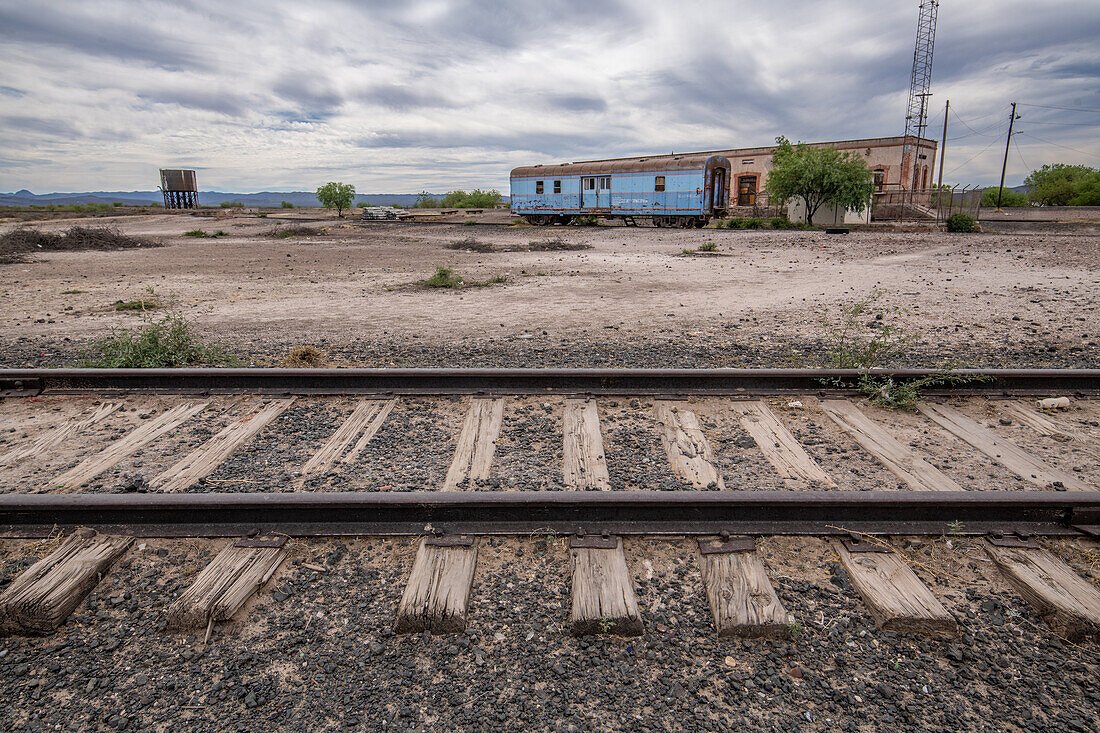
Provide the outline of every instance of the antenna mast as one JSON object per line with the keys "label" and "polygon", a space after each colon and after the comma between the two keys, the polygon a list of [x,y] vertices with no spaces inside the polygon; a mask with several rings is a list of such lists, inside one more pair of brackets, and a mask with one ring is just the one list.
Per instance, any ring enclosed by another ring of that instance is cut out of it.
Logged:
{"label": "antenna mast", "polygon": [[908,103],[901,169],[901,184],[903,188],[908,180],[912,189],[917,187],[919,179],[916,163],[917,145],[923,137],[927,123],[927,114],[929,97],[937,14],[939,4],[938,0],[924,0],[920,6]]}

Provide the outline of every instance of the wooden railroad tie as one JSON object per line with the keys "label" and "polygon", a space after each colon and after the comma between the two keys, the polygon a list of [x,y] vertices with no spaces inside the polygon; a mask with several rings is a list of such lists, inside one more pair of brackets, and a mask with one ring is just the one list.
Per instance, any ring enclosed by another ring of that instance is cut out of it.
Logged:
{"label": "wooden railroad tie", "polygon": [[266,584],[287,556],[286,537],[281,535],[244,538],[227,546],[199,574],[189,588],[166,609],[167,628],[179,630],[209,627],[215,622],[231,619],[248,600]]}
{"label": "wooden railroad tie", "polygon": [[746,637],[784,638],[789,636],[793,620],[777,597],[763,564],[755,549],[755,541],[750,537],[699,539],[699,553],[702,581],[719,637]]}
{"label": "wooden railroad tie", "polygon": [[706,488],[713,486],[718,489],[726,489],[723,480],[715,465],[715,456],[694,412],[680,409],[668,401],[654,401],[654,413],[660,429],[661,441],[674,471],[683,480],[696,488]]}
{"label": "wooden railroad tie", "polygon": [[457,535],[445,535],[440,537],[429,537],[421,539],[408,581],[398,607],[395,628],[396,633],[411,633],[428,631],[434,634],[457,633],[465,630],[469,600],[477,559],[477,540],[472,537]]}
{"label": "wooden railroad tie", "polygon": [[836,484],[813,459],[794,436],[778,418],[764,401],[733,401],[733,410],[740,414],[740,425],[753,438],[757,446],[783,479],[797,487],[803,487],[807,484],[817,484],[830,488],[838,488]]}
{"label": "wooden railroad tie", "polygon": [[867,545],[866,549],[838,540],[833,540],[833,546],[853,586],[866,605],[877,627],[890,631],[907,632],[932,636],[953,636],[957,631],[957,622],[899,555],[891,550],[879,551],[867,540],[861,540],[860,545]]}
{"label": "wooden railroad tie", "polygon": [[610,489],[610,480],[606,463],[597,407],[595,400],[566,399],[563,414],[563,473],[565,485],[572,489]]}
{"label": "wooden railroad tie", "polygon": [[572,600],[571,623],[575,635],[614,634],[622,636],[635,636],[643,634],[643,626],[631,576],[627,567],[620,537],[573,537],[570,544],[572,561]]}
{"label": "wooden railroad tie", "polygon": [[472,482],[488,479],[490,470],[503,420],[504,398],[474,398],[471,403],[459,436],[454,456],[442,487],[444,491],[455,490],[468,479]]}
{"label": "wooden railroad tie", "polygon": [[0,634],[48,634],[61,625],[108,571],[111,565],[126,552],[134,540],[129,537],[101,535],[90,529],[80,528],[63,541],[59,548],[24,571],[0,595]]}
{"label": "wooden railroad tie", "polygon": [[1044,619],[1055,632],[1071,641],[1100,633],[1100,590],[1081,577],[1049,551],[1031,542],[1023,542],[1024,546],[1017,547],[999,546],[987,541],[984,549],[1008,582]]}

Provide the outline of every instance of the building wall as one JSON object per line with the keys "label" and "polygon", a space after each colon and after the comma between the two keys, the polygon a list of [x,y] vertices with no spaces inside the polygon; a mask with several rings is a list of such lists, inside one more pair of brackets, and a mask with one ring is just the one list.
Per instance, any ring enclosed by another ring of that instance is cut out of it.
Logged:
{"label": "building wall", "polygon": [[[908,138],[912,144],[907,152],[904,136],[812,143],[812,147],[834,147],[843,152],[852,152],[862,156],[870,169],[876,172],[876,190],[905,190],[927,188],[935,184],[935,163],[938,144],[936,140],[920,139],[918,148],[916,138]],[[730,207],[753,206],[753,192],[762,191],[772,164],[772,159],[776,146],[718,150],[689,154],[694,155],[714,154],[725,156],[731,163]],[[919,165],[915,170],[911,165],[912,161]]]}

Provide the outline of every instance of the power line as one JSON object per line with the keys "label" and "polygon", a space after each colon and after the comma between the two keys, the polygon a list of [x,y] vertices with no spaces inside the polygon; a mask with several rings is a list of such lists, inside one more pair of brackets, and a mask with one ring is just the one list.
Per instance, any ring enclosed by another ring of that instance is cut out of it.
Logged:
{"label": "power line", "polygon": [[1073,123],[1051,122],[1029,120],[1027,124],[1049,125],[1068,126],[1084,126],[1095,127],[1100,126],[1100,123]]}
{"label": "power line", "polygon": [[999,142],[999,140],[995,138],[982,150],[978,153],[972,156],[964,162],[947,172],[945,176],[952,173],[963,167],[984,153],[995,144]]}
{"label": "power line", "polygon": [[1095,154],[1066,146],[1041,138],[1030,133],[1022,131],[1016,134],[1022,134],[1044,143],[1057,147],[1082,154],[1095,159],[1100,159],[1100,156]]}
{"label": "power line", "polygon": [[1027,163],[1023,156],[1018,143],[1015,139],[1012,143],[1017,153],[1019,158],[1024,166],[1025,170],[1029,171],[1033,170],[1031,166],[1027,164]]}
{"label": "power line", "polygon": [[1023,103],[1019,103],[1020,106],[1024,106],[1058,110],[1073,111],[1092,113],[1100,114],[1100,109],[1095,109],[1079,108],[1059,106],[1043,105]]}

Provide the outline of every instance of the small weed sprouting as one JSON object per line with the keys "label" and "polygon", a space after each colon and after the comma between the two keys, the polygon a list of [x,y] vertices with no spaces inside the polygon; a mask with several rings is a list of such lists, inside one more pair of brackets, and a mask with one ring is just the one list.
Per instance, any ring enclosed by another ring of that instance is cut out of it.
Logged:
{"label": "small weed sprouting", "polygon": [[878,302],[886,292],[875,288],[869,295],[854,303],[840,306],[839,321],[833,321],[828,313],[822,318],[823,336],[822,366],[826,368],[855,369],[863,372],[853,384],[831,379],[833,386],[854,388],[877,405],[893,409],[914,410],[924,388],[933,386],[962,384],[990,380],[986,375],[955,375],[947,367],[936,373],[908,379],[900,379],[868,373],[873,369],[880,368],[901,355],[916,338],[902,326],[892,322],[893,318],[903,312],[901,308],[880,306]]}
{"label": "small weed sprouting", "polygon": [[157,309],[161,306],[156,300],[143,298],[127,301],[118,300],[114,304],[115,311],[132,311],[143,312]]}
{"label": "small weed sprouting", "polygon": [[696,250],[685,248],[680,251],[684,255],[691,255],[695,254]]}
{"label": "small weed sprouting", "polygon": [[283,364],[289,367],[300,368],[316,368],[325,366],[327,363],[327,355],[321,350],[312,346],[305,345],[292,348],[283,360]]}
{"label": "small weed sprouting", "polygon": [[198,238],[205,238],[209,236],[204,230],[198,229],[194,229],[196,230],[191,230],[184,233],[183,236],[187,237]]}
{"label": "small weed sprouting", "polygon": [[956,520],[947,524],[948,534],[953,537],[961,536],[964,525],[960,520]]}
{"label": "small weed sprouting", "polygon": [[788,625],[788,634],[792,640],[797,640],[804,634],[804,627],[800,622],[792,620]]}
{"label": "small weed sprouting", "polygon": [[707,241],[703,244],[699,246],[698,251],[703,252],[716,252],[718,249],[716,243]]}
{"label": "small weed sprouting", "polygon": [[599,222],[598,217],[594,216],[575,216],[570,223],[573,226],[598,226]]}
{"label": "small weed sprouting", "polygon": [[463,221],[463,226],[472,226],[477,224],[478,222],[475,221],[471,219],[470,219]]}
{"label": "small weed sprouting", "polygon": [[484,287],[495,284],[502,284],[507,282],[507,276],[495,276],[485,281],[467,280],[450,268],[442,266],[438,266],[435,273],[426,280],[421,281],[421,285],[430,288],[441,289],[460,289],[480,287]]}
{"label": "small weed sprouting", "polygon": [[430,277],[423,281],[422,284],[427,287],[436,289],[443,288],[451,289],[463,286],[463,278],[456,273],[453,269],[442,266],[437,266],[436,272]]}
{"label": "small weed sprouting", "polygon": [[204,343],[196,333],[193,325],[180,314],[171,314],[158,321],[150,322],[139,328],[114,330],[106,337],[96,341],[83,353],[81,366],[92,368],[160,368],[199,365],[234,365],[238,360],[217,344]]}
{"label": "small weed sprouting", "polygon": [[61,294],[64,295],[81,294],[87,292],[82,290],[76,289],[61,291]]}
{"label": "small weed sprouting", "polygon": [[600,618],[599,622],[599,629],[601,634],[607,635],[615,628],[615,621],[608,617],[605,616]]}

